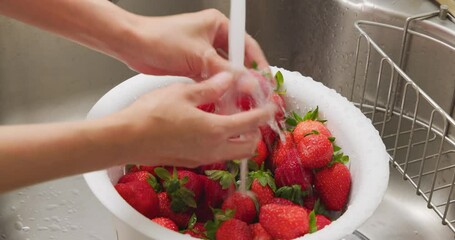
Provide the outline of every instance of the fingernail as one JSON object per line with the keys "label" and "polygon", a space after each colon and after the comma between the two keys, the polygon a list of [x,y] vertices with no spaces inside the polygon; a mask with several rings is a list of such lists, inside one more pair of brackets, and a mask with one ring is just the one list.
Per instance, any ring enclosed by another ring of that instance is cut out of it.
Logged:
{"label": "fingernail", "polygon": [[228,88],[231,83],[233,79],[233,75],[231,73],[227,72],[222,72],[217,74],[212,77],[212,81],[214,82],[222,88]]}

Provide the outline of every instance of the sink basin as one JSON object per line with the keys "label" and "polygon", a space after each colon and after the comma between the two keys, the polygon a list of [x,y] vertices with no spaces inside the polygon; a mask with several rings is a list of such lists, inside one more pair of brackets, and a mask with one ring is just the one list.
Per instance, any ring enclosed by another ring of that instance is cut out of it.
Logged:
{"label": "sink basin", "polygon": [[[356,20],[368,20],[402,27],[407,17],[439,9],[431,1],[421,0],[395,1],[371,0],[340,0],[326,1],[294,0],[278,1],[248,0],[247,31],[256,38],[263,48],[271,64],[308,75],[349,98],[353,86],[358,90],[354,84],[355,54],[359,33],[354,26]],[[83,119],[95,101],[114,86],[136,74],[116,61],[54,36],[5,18],[0,18],[2,25],[0,37],[0,121],[4,124],[12,124]],[[24,240],[29,239],[116,239],[116,233],[108,213],[89,191],[81,176],[74,176],[10,192],[0,196],[0,239]],[[453,239],[454,233],[442,221],[421,196],[416,195],[416,189],[404,177],[397,166],[391,166],[389,187],[382,203],[376,212],[350,239]],[[406,56],[405,72],[446,112],[453,115],[453,96],[455,87],[453,61],[454,53],[441,46],[417,37],[412,37]],[[215,7],[226,13],[229,4],[225,1],[194,0],[189,3],[176,0],[144,0],[130,1],[120,0],[117,4],[132,11],[148,15],[162,15]],[[455,23],[433,19],[411,23],[412,29],[430,34],[455,46]],[[399,60],[402,33],[394,30],[370,27],[366,30],[394,61]],[[451,185],[453,168],[438,175],[437,181]],[[423,105],[418,118],[423,122],[428,121],[429,106]],[[450,168],[454,160],[453,155],[445,154],[440,163]],[[406,151],[399,150],[395,155],[398,166],[404,162]],[[389,122],[385,131],[386,135],[398,125],[395,117]],[[420,169],[418,164],[409,166],[408,172],[412,177]],[[447,196],[435,194],[432,199],[438,203],[447,201]],[[379,106],[385,102],[382,93],[387,93],[387,88],[380,87]],[[379,66],[380,57],[372,56],[371,66]],[[439,145],[429,143],[428,151],[437,151]],[[436,119],[434,126],[435,130],[443,128],[440,120]],[[377,75],[379,69],[371,68],[369,78]],[[384,139],[388,148],[394,148],[394,141]],[[393,108],[394,112],[399,112],[401,101],[397,101]],[[453,129],[449,127],[447,137],[453,139]],[[449,210],[448,219],[452,220],[455,214]],[[405,108],[412,108],[411,101],[406,101]],[[365,64],[365,59],[360,56],[359,65]],[[375,96],[367,91],[366,100]],[[427,168],[435,163],[434,159],[430,159]],[[359,96],[354,94],[353,102],[357,102]],[[444,145],[443,149],[452,149],[449,145]],[[420,151],[409,155],[420,155]],[[406,141],[406,135],[399,142]],[[410,125],[408,120],[403,126]],[[417,140],[421,135],[415,134]]]}

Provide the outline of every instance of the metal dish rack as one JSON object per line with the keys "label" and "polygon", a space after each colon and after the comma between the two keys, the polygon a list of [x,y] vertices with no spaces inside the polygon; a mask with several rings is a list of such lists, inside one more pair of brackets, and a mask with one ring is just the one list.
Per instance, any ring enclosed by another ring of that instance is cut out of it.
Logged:
{"label": "metal dish rack", "polygon": [[[442,224],[449,226],[451,230],[455,232],[455,195],[454,191],[455,179],[455,120],[452,118],[455,100],[455,92],[452,98],[452,105],[449,112],[444,110],[423,90],[403,70],[407,60],[406,53],[409,46],[409,38],[415,36],[423,38],[446,47],[448,51],[455,51],[455,47],[448,44],[427,34],[411,30],[410,25],[414,22],[440,16],[443,20],[455,20],[449,13],[447,7],[441,6],[441,10],[410,17],[406,20],[404,27],[400,27],[371,21],[359,21],[354,24],[360,34],[358,38],[356,53],[356,61],[354,75],[350,98],[372,122],[378,130],[385,144],[390,155],[390,164],[403,175],[403,179],[409,181],[416,189],[416,194],[421,196],[426,200],[428,208],[433,209],[442,220]],[[392,60],[380,45],[372,38],[367,29],[372,27],[376,28],[402,32],[400,54],[397,61]]]}

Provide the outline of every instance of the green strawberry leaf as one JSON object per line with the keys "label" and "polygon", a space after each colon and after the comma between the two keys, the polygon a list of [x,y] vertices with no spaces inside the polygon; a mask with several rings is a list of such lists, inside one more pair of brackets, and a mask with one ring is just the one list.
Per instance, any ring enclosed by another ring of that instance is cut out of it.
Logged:
{"label": "green strawberry leaf", "polygon": [[287,91],[286,90],[282,90],[282,87],[284,83],[284,78],[281,72],[279,71],[277,71],[274,78],[275,78],[276,83],[276,87],[274,91],[278,94],[282,95],[283,94]]}
{"label": "green strawberry leaf", "polygon": [[290,126],[295,127],[296,127],[298,123],[294,118],[288,117],[285,119],[285,123]]}
{"label": "green strawberry leaf", "polygon": [[315,212],[316,211],[312,210],[309,215],[309,221],[310,229],[309,233],[313,233],[317,231],[318,230],[317,228],[316,221],[317,221]]}
{"label": "green strawberry leaf", "polygon": [[335,153],[341,150],[341,149],[342,148],[337,145],[333,144],[333,149],[334,153]]}
{"label": "green strawberry leaf", "polygon": [[154,171],[157,175],[157,176],[163,180],[167,181],[171,179],[171,175],[170,175],[169,171],[162,167],[158,167],[154,169]]}
{"label": "green strawberry leaf", "polygon": [[182,185],[186,184],[189,180],[189,177],[187,176],[185,176],[179,180],[180,184]]}
{"label": "green strawberry leaf", "polygon": [[297,122],[301,122],[305,120],[301,117],[301,116],[296,113],[297,112],[292,111],[292,116]]}
{"label": "green strawberry leaf", "polygon": [[254,59],[251,64],[251,68],[255,70],[258,70],[258,65],[256,61]]}
{"label": "green strawberry leaf", "polygon": [[224,170],[206,170],[205,173],[208,177],[209,178],[215,181],[218,181],[222,187],[222,189],[226,189],[230,187],[234,182],[235,184],[235,176],[229,172]]}
{"label": "green strawberry leaf", "polygon": [[187,228],[190,230],[193,230],[194,227],[197,222],[197,217],[195,213],[193,213],[190,218],[188,224]]}
{"label": "green strawberry leaf", "polygon": [[301,186],[297,184],[290,186],[284,186],[280,188],[276,191],[276,196],[279,197],[287,199],[297,204],[302,205],[303,205],[303,199],[307,194],[307,192],[302,191]]}
{"label": "green strawberry leaf", "polygon": [[319,214],[323,215],[328,216],[329,214],[324,205],[321,203],[319,198],[318,198],[315,203],[314,205],[314,209],[312,210],[316,213],[314,214]]}
{"label": "green strawberry leaf", "polygon": [[333,143],[335,142],[336,138],[334,137],[328,137],[328,140]]}
{"label": "green strawberry leaf", "polygon": [[263,163],[260,170],[250,172],[248,176],[250,176],[248,178],[250,182],[247,182],[248,185],[247,186],[249,190],[254,179],[257,179],[261,186],[265,187],[265,186],[269,185],[269,186],[275,193],[276,189],[276,186],[275,181],[270,170],[264,171],[264,165]]}
{"label": "green strawberry leaf", "polygon": [[316,130],[312,130],[312,131],[304,135],[304,137],[311,135],[317,135],[320,133]]}
{"label": "green strawberry leaf", "polygon": [[303,119],[304,121],[307,120],[317,120],[318,118],[318,110],[319,112],[318,105],[315,110],[311,111],[309,111],[305,114]]}
{"label": "green strawberry leaf", "polygon": [[331,162],[330,161],[328,165],[330,168],[334,164],[338,162],[338,163],[347,164],[349,161],[349,156],[343,154],[343,152],[338,152],[333,155]]}
{"label": "green strawberry leaf", "polygon": [[155,177],[151,174],[149,174],[147,179],[146,180],[152,187],[155,191],[156,193],[161,192],[161,186]]}

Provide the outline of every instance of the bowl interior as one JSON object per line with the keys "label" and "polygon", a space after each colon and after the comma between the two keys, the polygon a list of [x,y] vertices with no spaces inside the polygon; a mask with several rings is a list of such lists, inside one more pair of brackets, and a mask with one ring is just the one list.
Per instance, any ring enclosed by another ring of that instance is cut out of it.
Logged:
{"label": "bowl interior", "polygon": [[[389,174],[388,157],[385,147],[376,129],[372,126],[370,121],[352,104],[345,98],[328,88],[308,77],[304,77],[299,73],[273,67],[272,72],[280,70],[285,80],[287,110],[302,113],[319,106],[320,116],[327,120],[327,126],[336,138],[336,142],[350,158],[348,165],[352,176],[352,187],[346,212],[338,219],[324,229],[312,234],[308,234],[300,239],[339,239],[351,233],[370,217],[381,201],[387,187]],[[154,239],[183,239],[188,237],[160,227],[138,213],[123,200],[116,192],[113,186],[123,174],[123,167],[117,166],[106,170],[89,173],[84,175],[89,186],[97,197],[110,212],[124,223],[129,225],[139,232]],[[119,110],[129,105],[138,97],[151,90],[181,81],[192,82],[188,78],[165,76],[152,76],[140,74],[127,80],[110,91],[97,102],[88,115],[88,118],[97,118]]]}

